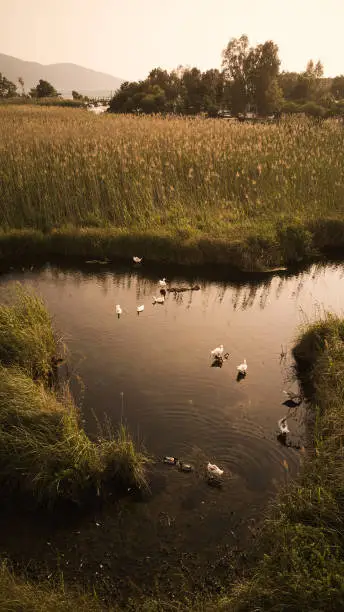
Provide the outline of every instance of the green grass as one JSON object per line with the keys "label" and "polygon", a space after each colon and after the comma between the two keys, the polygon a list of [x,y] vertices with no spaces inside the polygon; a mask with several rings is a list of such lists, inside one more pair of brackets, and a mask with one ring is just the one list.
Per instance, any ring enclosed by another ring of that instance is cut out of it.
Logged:
{"label": "green grass", "polygon": [[344,320],[328,315],[323,320],[307,326],[303,331],[294,349],[297,371],[305,392],[310,402],[309,427],[312,433],[312,445],[306,455],[300,477],[280,494],[265,523],[255,551],[261,561],[250,571],[250,576],[235,586],[234,591],[219,604],[219,609],[235,612],[299,610],[306,611],[318,611],[341,610],[344,606],[344,465],[343,461],[344,425]]}
{"label": "green grass", "polygon": [[66,385],[60,384],[57,391],[50,390],[46,384],[56,346],[50,315],[41,299],[18,285],[9,298],[9,305],[0,305],[0,481],[7,494],[20,493],[39,503],[52,507],[59,500],[69,500],[81,504],[100,495],[106,485],[118,489],[130,486],[141,487],[146,485],[145,472],[146,456],[136,448],[126,428],[122,424],[117,434],[110,433],[107,438],[101,437],[97,443],[91,441],[81,426],[78,411]]}
{"label": "green grass", "polygon": [[81,594],[65,590],[63,583],[52,586],[50,582],[35,584],[29,582],[25,579],[14,575],[4,561],[0,565],[0,608],[2,612],[103,612],[110,609],[103,606],[96,596]]}
{"label": "green grass", "polygon": [[185,263],[229,263],[243,269],[258,269],[302,261],[329,247],[344,248],[343,185],[344,160],[338,153],[344,147],[344,133],[340,124],[331,120],[319,125],[304,117],[292,117],[274,125],[250,125],[200,118],[104,116],[68,109],[6,106],[0,108],[0,181],[4,190],[0,206],[0,256],[5,260],[14,253],[13,246],[22,242],[19,252],[45,257],[54,254],[116,257],[138,252],[148,259]]}
{"label": "green grass", "polygon": [[46,379],[52,367],[52,359],[57,350],[57,340],[53,331],[51,317],[40,298],[17,284],[10,289],[6,288],[4,297],[8,303],[0,303],[0,363],[7,365],[18,365],[30,376],[34,378],[40,377]]}

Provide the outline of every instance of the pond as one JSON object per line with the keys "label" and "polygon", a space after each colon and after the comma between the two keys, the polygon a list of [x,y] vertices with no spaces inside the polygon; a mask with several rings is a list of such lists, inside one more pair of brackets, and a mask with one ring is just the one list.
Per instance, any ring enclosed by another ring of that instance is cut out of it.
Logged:
{"label": "pond", "polygon": [[[296,382],[292,380],[292,359],[290,353],[299,325],[327,309],[341,313],[344,294],[344,268],[341,264],[314,265],[306,271],[252,279],[207,281],[195,273],[187,278],[170,269],[166,273],[168,287],[185,288],[198,284],[200,289],[166,293],[165,304],[152,304],[152,296],[159,296],[158,281],[166,271],[134,266],[89,264],[80,268],[52,265],[20,271],[12,270],[2,275],[1,286],[17,280],[30,285],[44,298],[69,349],[68,368],[72,376],[73,391],[81,404],[87,430],[92,436],[107,419],[115,425],[121,420],[127,423],[136,440],[143,444],[156,461],[151,476],[151,493],[139,502],[129,494],[126,499],[82,517],[61,517],[52,521],[4,515],[0,532],[0,553],[7,555],[18,565],[50,577],[61,569],[66,576],[119,598],[134,588],[145,592],[154,589],[154,579],[170,583],[179,571],[180,580],[203,580],[214,568],[219,579],[221,562],[245,547],[246,538],[252,537],[269,501],[280,486],[297,473],[304,442],[302,409],[298,409],[288,418],[290,448],[277,441],[277,420],[288,413],[283,390],[298,391]],[[208,487],[204,469],[209,460],[224,469],[224,483],[221,489]],[[194,473],[185,474],[160,462],[165,454],[180,457],[195,465]],[[212,367],[210,351],[221,344],[229,354],[222,367]],[[237,367],[246,358],[248,365],[247,377],[237,381]],[[118,318],[115,313],[115,304],[120,304],[124,313]],[[135,308],[144,303],[144,311],[138,315]]]}

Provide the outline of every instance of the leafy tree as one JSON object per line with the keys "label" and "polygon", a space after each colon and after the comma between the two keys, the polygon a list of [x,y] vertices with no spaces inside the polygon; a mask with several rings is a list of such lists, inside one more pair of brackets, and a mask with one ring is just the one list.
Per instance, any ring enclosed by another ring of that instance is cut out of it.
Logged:
{"label": "leafy tree", "polygon": [[281,106],[282,95],[282,91],[278,84],[277,78],[279,70],[280,61],[278,57],[278,47],[271,41],[266,41],[265,43],[251,49],[247,57],[246,64],[246,76],[247,88],[250,100],[256,107],[258,114],[262,115],[266,115]]}
{"label": "leafy tree", "polygon": [[82,100],[84,99],[83,95],[74,90],[73,89],[72,94],[73,100]]}
{"label": "leafy tree", "polygon": [[319,95],[321,88],[321,78],[323,75],[323,66],[319,60],[315,65],[312,59],[307,64],[306,70],[299,75],[297,84],[294,90],[294,99],[298,100],[309,101],[315,100]]}
{"label": "leafy tree", "polygon": [[48,82],[44,80],[40,79],[39,82],[36,87],[31,89],[30,92],[30,96],[34,98],[53,97],[57,97],[61,95],[57,93],[57,92],[55,88]]}
{"label": "leafy tree", "polygon": [[334,78],[332,82],[331,88],[331,92],[334,96],[336,100],[339,100],[344,98],[344,75],[339,75]]}
{"label": "leafy tree", "polygon": [[222,54],[222,65],[224,76],[228,83],[227,92],[233,114],[236,115],[241,112],[245,111],[249,99],[247,77],[247,63],[249,52],[249,43],[247,35],[243,35],[238,39],[232,38],[229,42]]}
{"label": "leafy tree", "polygon": [[8,98],[15,97],[17,94],[17,89],[15,84],[7,79],[4,75],[3,77],[1,71],[0,74],[0,98]]}
{"label": "leafy tree", "polygon": [[278,83],[282,91],[285,100],[291,100],[295,99],[294,96],[294,91],[296,86],[298,82],[299,74],[295,72],[288,72],[282,71],[278,76]]}

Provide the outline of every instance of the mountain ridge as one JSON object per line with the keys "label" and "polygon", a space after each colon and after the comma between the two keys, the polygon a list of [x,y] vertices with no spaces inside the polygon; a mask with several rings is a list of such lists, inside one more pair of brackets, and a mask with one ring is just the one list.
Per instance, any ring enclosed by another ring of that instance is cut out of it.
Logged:
{"label": "mountain ridge", "polygon": [[18,78],[23,77],[25,90],[27,92],[38,83],[39,79],[47,80],[62,94],[70,93],[75,90],[84,95],[90,95],[91,93],[100,92],[104,95],[110,95],[116,91],[120,86],[124,79],[70,62],[65,62],[50,64],[43,64],[20,59],[10,55],[0,53],[0,72],[19,87],[18,82]]}

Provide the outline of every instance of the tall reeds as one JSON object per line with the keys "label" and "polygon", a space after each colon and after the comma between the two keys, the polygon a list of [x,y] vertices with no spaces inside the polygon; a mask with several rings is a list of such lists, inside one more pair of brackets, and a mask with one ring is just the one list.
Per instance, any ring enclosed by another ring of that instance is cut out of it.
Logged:
{"label": "tall reeds", "polygon": [[224,237],[236,234],[238,229],[261,228],[265,231],[289,220],[315,220],[343,212],[344,187],[343,183],[344,159],[340,153],[344,147],[344,133],[341,125],[332,120],[319,125],[306,118],[290,118],[276,125],[248,125],[201,118],[106,116],[95,117],[90,113],[68,109],[21,107],[0,108],[0,224],[2,228],[34,228],[46,231],[67,226],[80,227],[120,227],[140,230],[170,228]]}

